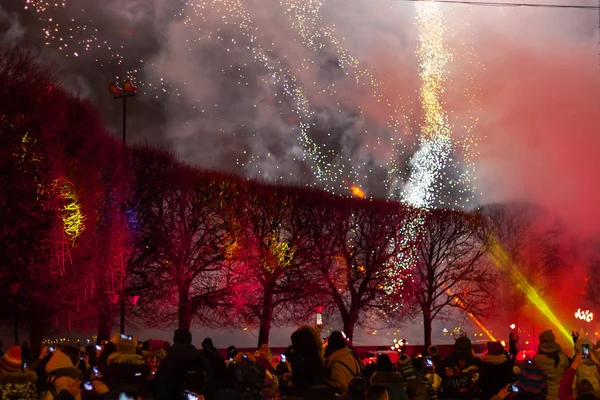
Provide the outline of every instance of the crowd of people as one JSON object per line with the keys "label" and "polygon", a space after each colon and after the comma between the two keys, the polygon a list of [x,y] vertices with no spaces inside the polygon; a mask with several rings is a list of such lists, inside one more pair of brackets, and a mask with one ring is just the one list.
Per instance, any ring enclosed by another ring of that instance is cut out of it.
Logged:
{"label": "crowd of people", "polygon": [[266,344],[254,352],[239,351],[232,345],[224,358],[209,338],[204,339],[199,350],[193,345],[191,332],[181,329],[175,330],[172,344],[162,341],[139,342],[131,336],[115,335],[112,340],[83,348],[67,344],[44,347],[38,357],[34,357],[27,342],[22,347],[15,346],[0,354],[0,400],[146,399],[169,400],[264,400],[291,399],[324,400],[332,399],[355,400],[499,400],[507,399],[526,400],[598,400],[600,389],[600,363],[595,351],[597,347],[588,339],[574,335],[574,348],[564,352],[551,330],[540,334],[537,354],[530,359],[515,361],[517,339],[513,335],[508,350],[499,342],[489,342],[484,356],[477,357],[469,338],[465,336],[456,339],[453,353],[442,359],[438,346],[430,346],[423,355],[400,353],[392,360],[387,352],[379,353],[375,360],[363,364],[355,354],[344,334],[335,330],[324,342],[318,330],[310,326],[302,326],[291,335],[291,344],[283,354],[274,356]]}

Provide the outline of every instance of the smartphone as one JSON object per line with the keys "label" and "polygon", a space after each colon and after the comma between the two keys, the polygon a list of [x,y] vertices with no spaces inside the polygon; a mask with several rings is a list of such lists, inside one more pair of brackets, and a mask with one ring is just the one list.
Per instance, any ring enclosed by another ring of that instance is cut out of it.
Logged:
{"label": "smartphone", "polygon": [[582,359],[589,359],[590,355],[589,345],[588,344],[584,344],[580,347],[582,347]]}
{"label": "smartphone", "polygon": [[124,334],[121,334],[120,337],[121,339],[132,340],[133,338],[133,336]]}
{"label": "smartphone", "polygon": [[95,350],[98,351],[102,351],[102,346],[97,344],[96,346],[95,344]]}
{"label": "smartphone", "polygon": [[244,359],[248,359],[248,357],[246,353],[245,352],[242,356]]}
{"label": "smartphone", "polygon": [[184,391],[184,395],[186,400],[198,400],[199,398],[199,396],[194,393],[188,391]]}
{"label": "smartphone", "polygon": [[94,389],[94,387],[91,381],[87,381],[83,383],[83,389],[87,391],[93,391]]}
{"label": "smartphone", "polygon": [[84,357],[82,356],[80,356],[80,361],[83,361],[84,359]]}
{"label": "smartphone", "polygon": [[509,392],[515,393],[519,393],[519,387],[517,385],[513,384],[512,383],[509,387]]}
{"label": "smartphone", "polygon": [[93,376],[97,376],[99,375],[99,371],[98,367],[93,367],[92,370]]}
{"label": "smartphone", "polygon": [[428,368],[432,368],[433,366],[433,362],[430,356],[427,356],[425,359],[426,365]]}
{"label": "smartphone", "polygon": [[286,363],[287,362],[287,358],[286,358],[285,354],[281,354],[280,356],[281,360],[282,363]]}
{"label": "smartphone", "polygon": [[23,362],[23,369],[26,370],[27,370],[28,366],[27,362]]}
{"label": "smartphone", "polygon": [[230,362],[233,362],[234,360],[233,356],[232,358],[231,356],[229,359]]}
{"label": "smartphone", "polygon": [[318,327],[322,327],[323,325],[322,315],[321,313],[317,313],[316,316],[316,324]]}
{"label": "smartphone", "polygon": [[53,344],[52,346],[49,347],[49,351],[51,352],[55,352],[56,348]]}

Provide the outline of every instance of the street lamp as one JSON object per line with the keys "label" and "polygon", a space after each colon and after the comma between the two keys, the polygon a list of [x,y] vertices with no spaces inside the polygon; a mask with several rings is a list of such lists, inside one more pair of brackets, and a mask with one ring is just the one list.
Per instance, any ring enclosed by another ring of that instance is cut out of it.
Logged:
{"label": "street lamp", "polygon": [[121,313],[120,316],[120,333],[123,334],[125,333],[125,319],[126,309],[132,309],[137,303],[140,297],[136,295],[132,296],[125,296],[124,294],[120,296],[118,295],[112,295],[112,303],[115,305],[120,302]]}
{"label": "street lamp", "polygon": [[123,99],[123,148],[125,148],[126,142],[126,101],[128,97],[134,97],[137,93],[137,87],[132,84],[130,80],[126,80],[121,88],[117,83],[114,82],[109,85],[109,91],[113,96],[114,99]]}
{"label": "street lamp", "polygon": [[314,310],[316,314],[316,326],[320,329],[322,329],[324,325],[323,324],[322,316],[323,306],[316,306]]}
{"label": "street lamp", "polygon": [[19,346],[18,318],[18,309],[19,305],[18,300],[18,294],[21,282],[20,280],[15,280],[9,284],[9,289],[15,300],[14,309],[14,336],[15,346]]}

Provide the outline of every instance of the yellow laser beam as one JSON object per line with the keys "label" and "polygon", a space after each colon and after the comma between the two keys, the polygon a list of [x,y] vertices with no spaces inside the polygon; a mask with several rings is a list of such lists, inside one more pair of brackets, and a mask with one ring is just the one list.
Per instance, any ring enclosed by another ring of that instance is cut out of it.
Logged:
{"label": "yellow laser beam", "polygon": [[[496,342],[497,340],[481,322],[477,317],[470,312],[467,312],[467,314],[473,321],[478,326],[483,330],[490,340]],[[456,303],[457,303],[459,307],[466,311],[466,306],[462,300],[457,296],[449,289],[445,290],[450,296],[454,296],[454,299]]]}
{"label": "yellow laser beam", "polygon": [[516,284],[517,288],[523,292],[531,303],[552,323],[569,342],[572,340],[571,333],[566,329],[547,304],[541,297],[536,289],[529,283],[527,279],[519,270],[515,264],[511,261],[509,256],[495,239],[491,238],[490,240],[491,246],[491,257],[493,262],[500,268],[508,272]]}

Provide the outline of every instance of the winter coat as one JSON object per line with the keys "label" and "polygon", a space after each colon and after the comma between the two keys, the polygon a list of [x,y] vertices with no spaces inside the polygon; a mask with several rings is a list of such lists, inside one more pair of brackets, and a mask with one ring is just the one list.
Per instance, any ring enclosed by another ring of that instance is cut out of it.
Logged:
{"label": "winter coat", "polygon": [[[559,386],[564,373],[566,369],[569,365],[569,361],[558,344],[541,343],[537,354],[533,358],[533,362],[539,366],[546,375],[548,388],[547,400],[559,400]],[[556,365],[555,357],[559,361]]]}
{"label": "winter coat", "polygon": [[348,347],[345,347],[332,353],[326,361],[327,376],[326,380],[338,393],[343,394],[347,392],[349,384],[352,379],[361,373],[360,365]]}
{"label": "winter coat", "polygon": [[323,344],[319,332],[310,326],[304,325],[295,331],[291,337],[294,348],[288,359],[291,364],[291,369],[292,373],[290,383],[289,394],[293,396],[303,397],[310,386],[325,385],[326,372],[322,357],[323,351]]}
{"label": "winter coat", "polygon": [[378,371],[373,374],[370,380],[372,385],[377,385],[384,386],[388,390],[389,400],[409,400],[409,398],[403,387],[403,380],[399,373],[393,372],[386,372]]}
{"label": "winter coat", "polygon": [[290,394],[300,397],[303,397],[310,386],[321,385],[325,382],[326,373],[322,359],[317,355],[312,356],[293,356],[291,368],[292,369]]}
{"label": "winter coat", "polygon": [[215,383],[211,372],[209,363],[192,344],[187,344],[175,343],[169,350],[168,355],[160,363],[156,373],[155,384],[155,400],[169,400],[173,399],[174,394],[180,390],[174,386],[178,365],[184,363],[192,363],[200,356],[206,373],[205,392],[205,396],[209,397],[215,393]]}
{"label": "winter coat", "polygon": [[210,350],[204,350],[200,353],[205,357],[209,364],[212,375],[214,379],[216,388],[217,390],[223,388],[227,385],[227,367],[224,360],[215,348]]}
{"label": "winter coat", "polygon": [[415,386],[419,386],[415,382],[419,379],[423,384],[427,390],[429,400],[437,400],[438,396],[437,389],[434,388],[430,380],[420,374],[411,362],[411,363],[406,364],[399,366],[399,375],[401,376],[403,389],[409,399],[414,395],[412,392]]}
{"label": "winter coat", "polygon": [[146,396],[150,395],[147,384],[150,373],[150,367],[146,364],[144,359],[141,355],[133,354],[112,353],[107,360],[107,365],[106,374],[103,378],[104,382],[111,391],[136,392]]}
{"label": "winter coat", "polygon": [[[55,389],[56,393],[58,393],[62,390],[67,388],[74,380],[78,379],[83,380],[83,375],[73,364],[70,358],[64,353],[58,350],[51,357],[46,365],[46,374],[56,374],[60,376],[56,379],[55,378],[53,385]],[[81,400],[81,394],[75,398]]]}
{"label": "winter coat", "polygon": [[[600,391],[600,375],[597,368],[596,364],[590,359],[586,359],[578,366],[573,384],[575,388],[575,386],[584,380],[588,380],[592,385],[595,392]],[[580,338],[576,343],[575,349],[581,352],[581,345],[588,345],[590,350],[590,351],[594,351],[594,346],[591,341],[587,338]]]}
{"label": "winter coat", "polygon": [[456,355],[451,355],[444,360],[444,375],[442,375],[442,390],[446,399],[460,399],[465,400],[478,399],[480,395],[480,384],[479,380],[481,365],[481,361],[477,356],[466,360],[460,359]]}
{"label": "winter coat", "polygon": [[39,397],[36,386],[37,375],[33,372],[16,372],[14,373],[0,373],[0,399],[7,400],[37,400]]}
{"label": "winter coat", "polygon": [[486,354],[482,359],[479,383],[480,381],[481,399],[486,400],[490,399],[513,380],[514,376],[512,363],[505,354],[495,355]]}
{"label": "winter coat", "polygon": [[574,381],[573,386],[574,387],[582,381],[587,380],[591,383],[595,392],[600,391],[600,375],[598,371],[597,367],[593,361],[586,359],[583,363],[578,366],[575,377]]}

